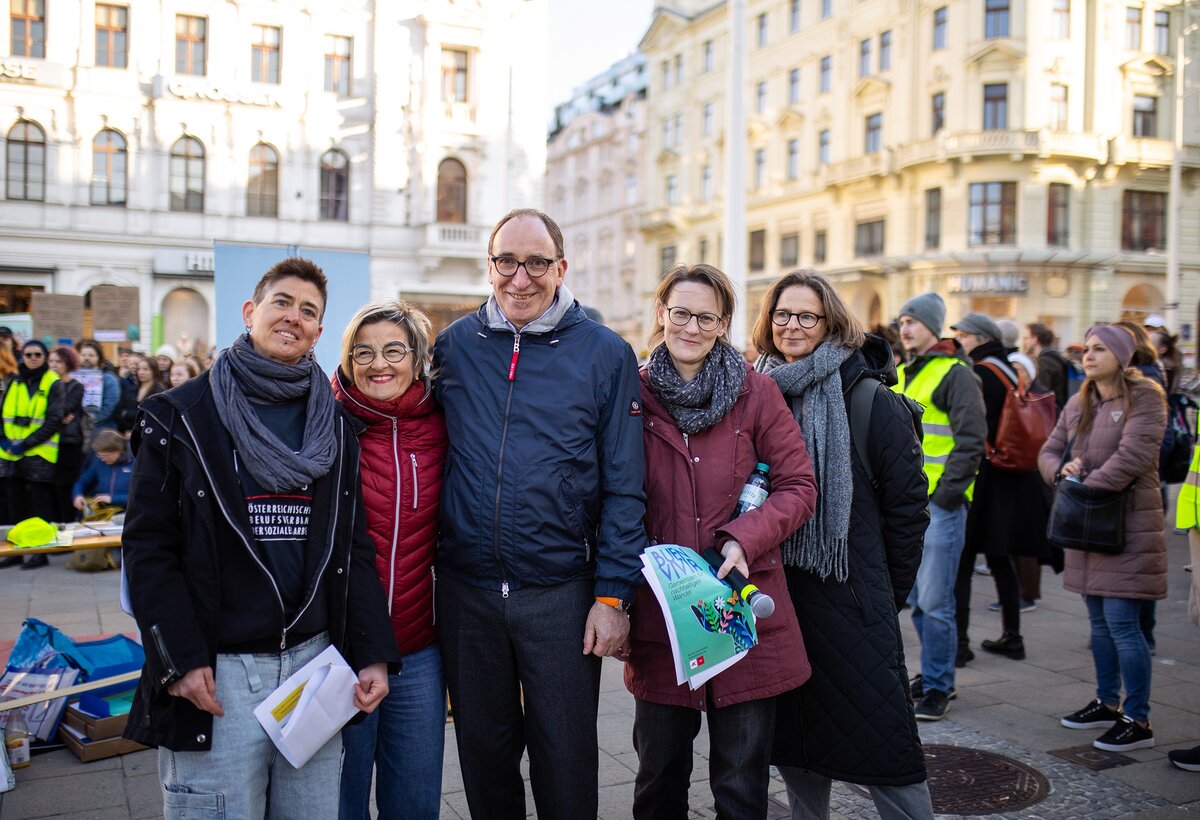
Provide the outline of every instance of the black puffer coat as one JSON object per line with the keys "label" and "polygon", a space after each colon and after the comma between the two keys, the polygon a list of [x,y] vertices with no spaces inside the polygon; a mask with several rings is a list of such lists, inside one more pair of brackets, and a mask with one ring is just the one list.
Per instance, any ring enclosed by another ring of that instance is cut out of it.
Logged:
{"label": "black puffer coat", "polygon": [[[879,491],[875,490],[852,447],[853,493],[849,538],[849,576],[847,582],[825,581],[806,571],[786,567],[788,585],[812,664],[812,677],[805,685],[779,697],[773,763],[799,767],[833,779],[869,785],[906,785],[926,780],[923,753],[908,692],[908,679],[897,612],[913,586],[928,521],[928,492],[922,454],[908,413],[893,394],[881,387],[873,403],[867,448]],[[851,355],[840,369],[848,412],[851,387],[863,376],[873,376],[889,386],[897,381],[890,349],[882,339],[870,335],[862,350]]]}

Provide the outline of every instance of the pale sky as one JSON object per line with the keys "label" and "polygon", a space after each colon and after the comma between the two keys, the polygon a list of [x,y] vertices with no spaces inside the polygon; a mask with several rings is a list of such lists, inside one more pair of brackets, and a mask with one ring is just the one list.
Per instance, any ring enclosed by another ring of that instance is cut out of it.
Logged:
{"label": "pale sky", "polygon": [[549,0],[550,20],[549,69],[549,102],[551,109],[569,98],[572,89],[634,51],[649,25],[655,0]]}

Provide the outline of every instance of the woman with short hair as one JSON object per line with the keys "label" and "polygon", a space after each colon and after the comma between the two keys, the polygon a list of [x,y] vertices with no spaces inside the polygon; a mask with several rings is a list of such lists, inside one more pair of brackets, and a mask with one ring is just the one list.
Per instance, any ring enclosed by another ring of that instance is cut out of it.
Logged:
{"label": "woman with short hair", "polygon": [[[655,295],[655,347],[641,374],[646,503],[645,526],[650,543],[679,545],[699,552],[713,546],[725,557],[718,578],[734,567],[778,603],[774,615],[757,621],[759,643],[740,660],[693,692],[687,683],[678,684],[665,621],[656,599],[646,586],[639,588],[631,616],[630,648],[625,669],[626,686],[635,697],[634,744],[639,760],[633,807],[634,818],[687,818],[693,742],[706,712],[710,742],[709,779],[718,817],[765,818],[776,697],[802,684],[811,673],[783,576],[778,544],[810,516],[817,497],[811,467],[801,437],[774,383],[751,370],[728,340],[735,299],[733,285],[724,273],[709,265],[674,267],[662,280]],[[772,490],[760,507],[733,518],[741,487],[760,461],[768,465]]]}
{"label": "woman with short hair", "polygon": [[367,524],[376,550],[375,563],[403,663],[403,674],[390,677],[388,694],[374,714],[342,731],[345,758],[342,770],[339,816],[342,820],[368,819],[373,768],[379,817],[438,818],[440,806],[446,701],[441,657],[434,620],[434,566],[439,501],[447,443],[445,424],[441,410],[435,404],[426,370],[431,324],[423,312],[403,301],[391,300],[364,305],[352,318],[343,335],[341,361],[333,380],[333,392],[348,412],[364,425],[358,434]]}

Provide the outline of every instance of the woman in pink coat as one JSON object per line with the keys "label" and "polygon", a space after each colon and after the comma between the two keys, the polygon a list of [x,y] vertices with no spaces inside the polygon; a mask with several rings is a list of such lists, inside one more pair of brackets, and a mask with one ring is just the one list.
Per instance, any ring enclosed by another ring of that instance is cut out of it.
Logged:
{"label": "woman in pink coat", "polygon": [[[687,818],[693,742],[700,728],[701,714],[707,711],[710,742],[710,780],[718,817],[765,817],[776,696],[807,681],[810,670],[780,559],[779,544],[812,515],[817,494],[813,473],[800,432],[774,380],[753,371],[727,340],[734,304],[734,288],[727,277],[713,266],[678,266],[668,273],[656,292],[656,346],[641,374],[647,508],[644,525],[650,542],[683,545],[699,551],[714,546],[726,557],[719,578],[733,566],[776,601],[776,612],[757,623],[760,642],[740,661],[695,691],[677,683],[662,612],[647,587],[640,588],[633,611],[625,681],[636,700],[634,742],[639,758],[633,809],[635,818]],[[772,489],[762,506],[731,520],[742,486],[759,461],[768,464]]]}
{"label": "woman in pink coat", "polygon": [[[1106,732],[1092,743],[1098,749],[1117,752],[1154,746],[1154,737],[1149,721],[1151,656],[1138,620],[1143,602],[1167,597],[1167,568],[1163,513],[1158,474],[1159,447],[1165,428],[1165,398],[1161,388],[1129,366],[1135,347],[1134,337],[1124,328],[1107,324],[1087,331],[1083,365],[1086,378],[1079,392],[1068,401],[1052,434],[1039,454],[1039,468],[1047,484],[1059,477],[1076,479],[1095,489],[1127,492],[1124,522],[1125,548],[1117,555],[1066,549],[1064,588],[1083,594],[1091,624],[1091,646],[1097,679],[1096,699],[1060,721],[1067,728]],[[1119,695],[1124,684],[1124,703]]]}

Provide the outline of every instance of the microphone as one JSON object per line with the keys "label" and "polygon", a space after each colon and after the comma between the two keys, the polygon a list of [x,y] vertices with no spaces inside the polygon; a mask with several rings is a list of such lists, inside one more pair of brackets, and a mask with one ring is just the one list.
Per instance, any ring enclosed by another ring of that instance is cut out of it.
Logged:
{"label": "microphone", "polygon": [[[736,568],[731,568],[723,581],[731,586],[747,603],[757,618],[767,618],[775,612],[775,604],[772,598],[746,579]],[[708,547],[702,553],[704,557],[714,569],[719,570],[725,560],[715,547]]]}

